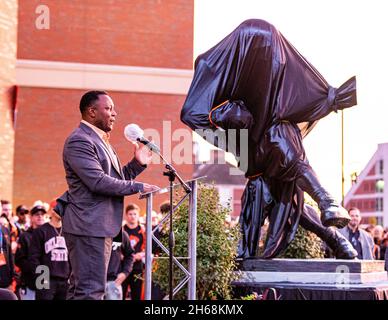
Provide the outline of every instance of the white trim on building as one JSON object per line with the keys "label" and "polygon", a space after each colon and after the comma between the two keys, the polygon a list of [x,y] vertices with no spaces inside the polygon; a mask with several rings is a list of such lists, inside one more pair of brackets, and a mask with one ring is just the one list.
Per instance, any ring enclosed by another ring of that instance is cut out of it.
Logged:
{"label": "white trim on building", "polygon": [[95,89],[126,92],[134,92],[164,94],[169,94],[186,95],[192,80],[193,71],[185,69],[154,68],[148,67],[95,64],[38,60],[30,60],[18,59],[16,66],[16,82],[19,86],[53,88],[78,89]]}
{"label": "white trim on building", "polygon": [[[368,199],[372,199],[381,198],[382,197],[382,193],[370,193],[366,194],[357,194],[352,196],[351,200],[357,200]],[[345,202],[345,206],[347,204],[346,200]]]}

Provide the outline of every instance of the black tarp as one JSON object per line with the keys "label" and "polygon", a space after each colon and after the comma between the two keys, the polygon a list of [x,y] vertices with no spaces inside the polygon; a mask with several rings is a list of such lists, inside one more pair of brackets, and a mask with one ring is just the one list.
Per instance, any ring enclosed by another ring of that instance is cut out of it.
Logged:
{"label": "black tarp", "polygon": [[270,288],[271,288],[276,292],[276,296],[272,293],[266,298],[269,300],[346,300],[388,300],[388,285],[361,285],[357,288],[341,288],[341,285],[334,287],[328,287],[315,285],[301,284],[296,285],[284,283],[273,283],[271,284],[239,285],[233,285],[233,291],[234,295],[237,299],[251,294],[255,292],[260,295]]}
{"label": "black tarp", "polygon": [[[243,235],[251,241],[257,241],[261,226],[247,222],[262,223],[266,215],[270,220],[270,230],[263,257],[273,257],[283,250],[294,237],[303,207],[303,192],[294,182],[309,166],[301,140],[313,127],[316,122],[331,112],[350,107],[356,104],[356,80],[354,76],[337,89],[329,85],[323,77],[287,40],[275,27],[263,20],[253,19],[244,22],[225,38],[211,49],[196,58],[193,80],[181,112],[181,120],[192,129],[210,129],[215,132],[219,127],[223,129],[248,129],[248,162],[246,174],[249,179],[242,201]],[[269,189],[272,203],[269,207],[264,196]],[[239,255],[252,256],[246,246]],[[237,150],[231,150],[238,156],[242,152],[237,145]],[[212,142],[217,146],[219,141]],[[253,237],[246,236],[255,233]]]}

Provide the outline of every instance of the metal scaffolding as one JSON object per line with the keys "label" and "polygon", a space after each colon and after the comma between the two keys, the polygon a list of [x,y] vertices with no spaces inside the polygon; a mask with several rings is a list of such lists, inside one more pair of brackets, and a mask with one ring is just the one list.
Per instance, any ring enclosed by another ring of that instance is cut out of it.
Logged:
{"label": "metal scaffolding", "polygon": [[[189,216],[188,241],[188,257],[178,257],[181,259],[188,259],[188,269],[185,268],[179,261],[177,257],[173,256],[172,259],[176,266],[183,271],[184,275],[183,279],[179,282],[173,290],[173,296],[188,283],[188,294],[187,298],[190,300],[196,300],[196,252],[197,230],[197,190],[198,180],[204,177],[199,178],[187,181],[187,184],[191,187],[191,192],[185,194],[173,208],[172,212],[175,212],[178,207],[188,198],[189,204],[189,208],[188,212]],[[170,250],[160,242],[154,235],[154,233],[158,228],[171,219],[171,213],[166,214],[156,227],[152,228],[152,209],[154,196],[170,192],[170,186],[153,192],[145,193],[140,196],[140,199],[146,199],[146,241],[145,264],[145,300],[151,300],[152,268],[152,240],[170,257]],[[172,188],[174,189],[182,185],[180,184],[174,184]]]}

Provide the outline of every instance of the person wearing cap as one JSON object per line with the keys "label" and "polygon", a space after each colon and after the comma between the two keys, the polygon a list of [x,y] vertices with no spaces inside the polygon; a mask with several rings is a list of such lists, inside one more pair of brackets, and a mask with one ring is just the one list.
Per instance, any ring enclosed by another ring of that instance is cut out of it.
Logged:
{"label": "person wearing cap", "polygon": [[37,205],[32,208],[30,212],[31,217],[30,218],[31,224],[30,228],[21,234],[18,241],[17,249],[15,255],[15,265],[20,268],[21,273],[20,282],[17,287],[17,291],[21,300],[35,300],[35,270],[29,258],[31,247],[31,243],[33,231],[40,226],[44,224],[44,216],[46,213],[46,208],[40,205]]}
{"label": "person wearing cap", "polygon": [[133,180],[145,169],[152,159],[152,152],[144,146],[134,142],[135,151],[133,159],[124,166],[121,165],[117,155],[110,143],[109,138],[115,122],[117,114],[112,98],[104,91],[89,91],[82,96],[79,106],[82,118],[80,126],[72,132],[65,142],[63,152],[63,161],[68,187],[68,191],[58,199],[62,209],[60,213],[63,217],[63,229],[69,253],[75,292],[68,295],[78,300],[86,299],[100,300],[104,298],[108,265],[110,258],[113,238],[120,233],[124,204],[124,196],[132,195],[141,192],[148,192],[159,189],[155,186]]}
{"label": "person wearing cap", "polygon": [[70,274],[70,269],[67,246],[62,230],[62,219],[53,209],[57,203],[52,202],[48,213],[49,221],[34,230],[32,236],[29,257],[34,270],[39,266],[47,266],[49,273],[48,272],[49,279],[42,277],[44,273],[35,272],[36,292],[36,300],[65,300],[68,288],[68,281]]}
{"label": "person wearing cap", "polygon": [[28,215],[29,211],[27,207],[24,205],[20,205],[16,208],[16,212],[17,220],[15,223],[16,226],[21,234],[22,232],[27,231],[30,226],[30,220]]}

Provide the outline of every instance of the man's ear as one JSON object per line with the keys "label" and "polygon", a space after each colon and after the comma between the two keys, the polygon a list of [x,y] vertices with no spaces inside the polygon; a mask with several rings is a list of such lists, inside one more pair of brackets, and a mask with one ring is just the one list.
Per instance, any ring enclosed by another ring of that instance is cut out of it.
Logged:
{"label": "man's ear", "polygon": [[95,118],[96,116],[96,108],[93,106],[91,106],[87,108],[87,113],[90,118]]}

